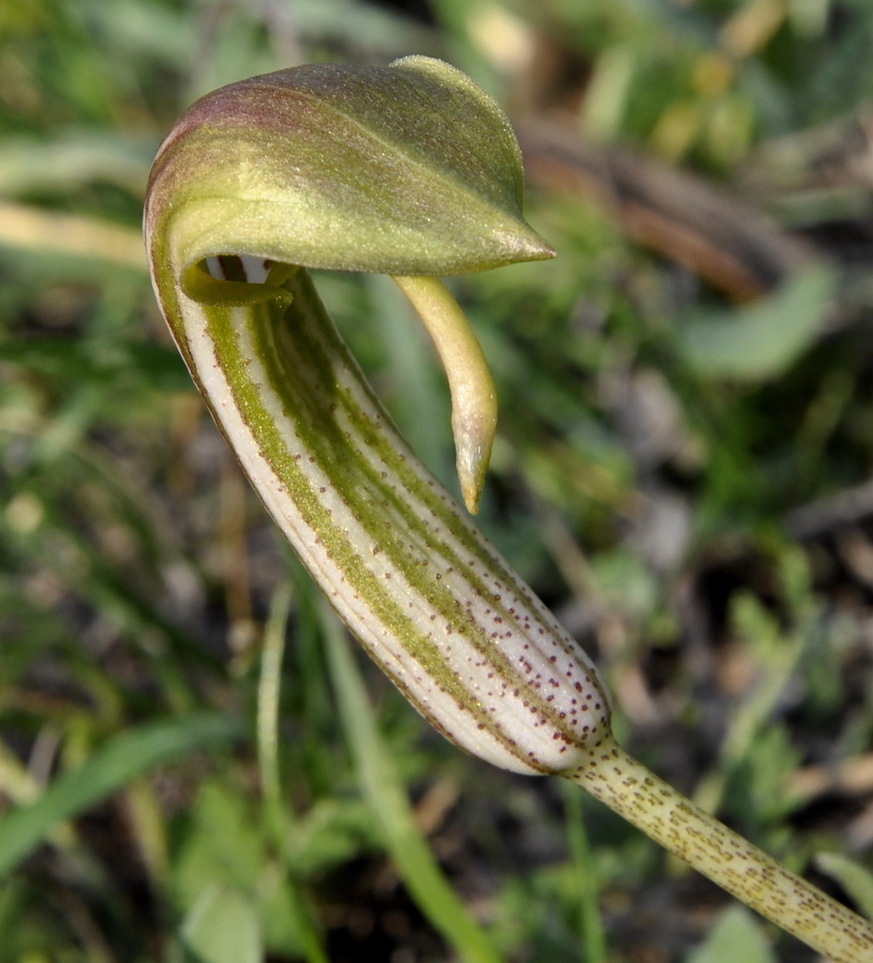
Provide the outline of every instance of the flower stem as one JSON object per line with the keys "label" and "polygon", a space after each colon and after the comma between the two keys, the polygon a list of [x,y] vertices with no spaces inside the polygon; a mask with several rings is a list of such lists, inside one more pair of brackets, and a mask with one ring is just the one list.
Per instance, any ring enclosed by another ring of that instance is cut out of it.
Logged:
{"label": "flower stem", "polygon": [[868,963],[873,957],[873,925],[784,867],[778,862],[695,805],[616,745],[604,743],[592,756],[588,764],[566,776],[673,853],[753,909],[837,963]]}

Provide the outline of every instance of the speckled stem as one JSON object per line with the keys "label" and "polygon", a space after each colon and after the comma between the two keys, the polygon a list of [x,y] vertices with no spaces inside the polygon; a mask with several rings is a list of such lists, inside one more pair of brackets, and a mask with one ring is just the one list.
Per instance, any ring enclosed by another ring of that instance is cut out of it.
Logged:
{"label": "speckled stem", "polygon": [[837,963],[869,963],[873,958],[873,926],[719,822],[614,744],[606,740],[582,767],[568,777],[670,851],[750,907]]}

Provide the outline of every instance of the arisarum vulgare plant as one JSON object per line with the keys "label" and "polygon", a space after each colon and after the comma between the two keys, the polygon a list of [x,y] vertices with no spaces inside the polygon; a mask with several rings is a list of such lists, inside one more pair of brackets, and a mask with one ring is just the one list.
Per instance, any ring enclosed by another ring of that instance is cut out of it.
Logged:
{"label": "arisarum vulgare plant", "polygon": [[413,455],[376,398],[318,298],[307,268],[389,273],[408,296],[434,339],[451,386],[459,478],[467,506],[475,510],[487,466],[495,420],[494,389],[481,350],[462,313],[437,277],[552,256],[553,251],[521,218],[523,169],[515,136],[501,109],[463,74],[438,60],[409,56],[386,67],[304,66],[236,83],[204,97],[182,116],[160,149],[150,179],[145,216],[148,256],[158,300],[192,376],[255,489],[321,589],[372,657],[418,710],[455,744],[488,762],[519,773],[556,775],[573,780],[750,906],[837,961],[859,963],[873,959],[873,927],[703,812],[623,751],[612,738],[609,697],[593,663]]}

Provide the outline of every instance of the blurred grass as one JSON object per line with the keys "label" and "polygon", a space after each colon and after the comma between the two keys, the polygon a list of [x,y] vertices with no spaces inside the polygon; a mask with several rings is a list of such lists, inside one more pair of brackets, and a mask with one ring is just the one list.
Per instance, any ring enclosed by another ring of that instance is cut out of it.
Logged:
{"label": "blurred grass", "polygon": [[[798,869],[864,904],[873,833],[872,510],[862,502],[846,520],[830,499],[862,490],[873,464],[869,258],[870,179],[820,185],[820,144],[854,147],[873,96],[873,8],[863,0],[435,0],[413,3],[168,0],[5,0],[0,19],[0,857],[12,870],[0,884],[0,963],[241,959],[434,961],[465,957],[419,887],[449,879],[473,936],[508,960],[810,960],[801,948],[729,909],[722,895],[668,863],[655,847],[585,798],[567,801],[559,786],[496,772],[444,745],[361,660],[375,721],[374,758],[389,759],[406,830],[430,842],[431,862],[391,838],[347,716],[357,686],[305,580],[295,578],[293,599],[277,595],[293,567],[206,416],[158,316],[139,251],[141,199],[152,155],[173,119],[199,93],[242,76],[310,60],[381,62],[413,51],[451,58],[520,115],[561,110],[592,143],[619,144],[697,173],[792,221],[829,264],[740,309],[677,265],[633,244],[592,200],[533,189],[528,214],[561,258],[454,282],[495,368],[503,414],[481,525],[602,664],[616,695],[617,730],[630,749]],[[324,276],[318,284],[374,382],[425,461],[452,485],[447,393],[426,341],[385,279]],[[185,720],[220,717],[239,739],[211,749]],[[176,732],[173,759],[147,737]]]}

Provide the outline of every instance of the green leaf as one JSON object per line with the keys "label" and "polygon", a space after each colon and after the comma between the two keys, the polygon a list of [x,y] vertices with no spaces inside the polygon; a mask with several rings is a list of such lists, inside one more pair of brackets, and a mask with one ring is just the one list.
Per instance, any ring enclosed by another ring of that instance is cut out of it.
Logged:
{"label": "green leaf", "polygon": [[838,882],[841,886],[868,918],[873,919],[873,873],[849,859],[836,853],[824,853],[817,856],[815,861],[818,868]]}
{"label": "green leaf", "polygon": [[196,801],[189,811],[191,823],[175,861],[174,870],[174,887],[185,911],[194,906],[201,895],[206,881],[219,882],[233,889],[254,892],[267,858],[263,829],[254,809],[239,793],[238,788],[210,779],[201,785]]}
{"label": "green leaf", "polygon": [[295,881],[324,870],[326,863],[302,864],[289,857],[289,871],[278,865],[271,847],[276,841],[268,838],[268,817],[264,810],[245,798],[242,787],[235,781],[216,778],[203,782],[195,804],[188,810],[185,827],[178,834],[179,844],[174,855],[170,884],[176,912],[194,919],[206,893],[217,887],[245,898],[258,920],[259,938],[271,953],[314,961],[324,959],[311,925],[301,909],[303,898],[295,890]]}
{"label": "green leaf", "polygon": [[58,777],[35,803],[12,811],[0,821],[0,879],[8,874],[62,822],[77,816],[139,776],[159,766],[173,762],[195,751],[230,741],[240,730],[235,720],[212,714],[199,714],[145,726],[138,730],[120,733],[94,752],[80,768]]}
{"label": "green leaf", "polygon": [[258,915],[250,900],[239,891],[214,884],[206,890],[186,917],[181,930],[181,942],[196,963],[261,963],[263,956],[263,946]]}
{"label": "green leaf", "polygon": [[694,950],[686,959],[686,963],[736,963],[740,960],[744,963],[776,963],[776,958],[765,937],[762,929],[753,914],[740,906],[732,906],[722,914],[703,945]]}
{"label": "green leaf", "polygon": [[777,376],[785,370],[817,340],[827,322],[837,282],[835,272],[819,268],[800,275],[772,295],[748,307],[733,311],[701,315],[680,324],[677,333],[677,347],[684,360],[702,376],[746,380],[760,380]]}

